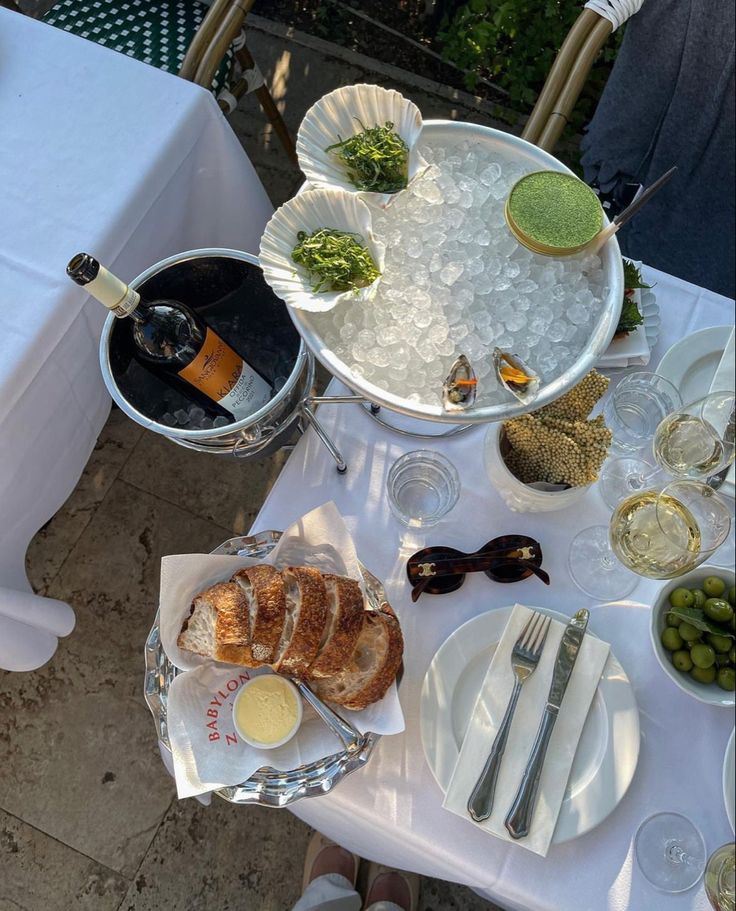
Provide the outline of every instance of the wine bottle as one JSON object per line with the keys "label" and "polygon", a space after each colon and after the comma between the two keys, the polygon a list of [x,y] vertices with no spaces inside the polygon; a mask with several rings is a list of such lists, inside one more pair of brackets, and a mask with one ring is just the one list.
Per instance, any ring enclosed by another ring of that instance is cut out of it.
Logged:
{"label": "wine bottle", "polygon": [[271,384],[214,331],[200,315],[182,302],[171,300],[144,300],[140,294],[111,273],[89,254],[80,253],[71,258],[66,273],[119,318],[129,317],[132,322],[132,334],[137,356],[158,375],[185,381],[174,385],[203,394],[215,406],[215,410],[237,422],[258,410],[272,397]]}

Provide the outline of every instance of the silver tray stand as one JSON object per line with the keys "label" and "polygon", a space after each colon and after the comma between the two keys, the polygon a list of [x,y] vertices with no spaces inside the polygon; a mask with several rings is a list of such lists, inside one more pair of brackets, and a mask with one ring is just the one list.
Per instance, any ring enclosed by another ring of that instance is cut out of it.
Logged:
{"label": "silver tray stand", "polygon": [[[285,807],[301,799],[328,793],[347,775],[364,766],[381,736],[368,731],[361,739],[358,746],[350,752],[343,750],[292,770],[280,771],[267,766],[259,769],[247,780],[235,785],[218,789],[213,792],[226,801],[237,804],[255,804],[271,807]],[[171,753],[167,722],[167,705],[169,688],[173,680],[180,672],[165,655],[160,638],[160,619],[158,611],[145,645],[145,671],[144,698],[152,714],[159,742]],[[215,554],[254,557],[265,557],[274,549],[282,534],[278,531],[264,531],[252,536],[233,537],[211,552]],[[361,564],[369,609],[377,610],[387,601],[381,582]]]}

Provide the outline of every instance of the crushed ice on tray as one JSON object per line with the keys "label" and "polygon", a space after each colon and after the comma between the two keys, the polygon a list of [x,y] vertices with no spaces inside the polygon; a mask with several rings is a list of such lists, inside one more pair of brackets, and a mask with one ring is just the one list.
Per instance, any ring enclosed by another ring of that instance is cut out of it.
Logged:
{"label": "crushed ice on tray", "polygon": [[506,402],[508,393],[497,380],[493,362],[493,348],[514,352],[545,384],[561,374],[576,362],[601,314],[608,291],[599,257],[584,253],[558,260],[537,254],[518,244],[507,228],[502,210],[513,183],[535,167],[521,164],[508,154],[466,141],[456,145],[421,146],[420,152],[432,166],[385,210],[373,210],[373,231],[387,246],[385,267],[377,294],[369,304],[344,301],[330,312],[311,315],[323,342],[353,372],[386,391],[425,405],[442,405],[442,384],[461,353],[471,361],[478,383],[475,405],[484,406]]}

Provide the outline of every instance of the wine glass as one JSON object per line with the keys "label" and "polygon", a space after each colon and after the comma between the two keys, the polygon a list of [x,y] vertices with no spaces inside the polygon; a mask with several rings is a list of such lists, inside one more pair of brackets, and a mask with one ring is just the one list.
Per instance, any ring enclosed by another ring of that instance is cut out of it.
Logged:
{"label": "wine glass", "polygon": [[695,885],[704,873],[706,853],[703,837],[695,825],[682,815],[668,812],[656,813],[644,821],[636,833],[634,845],[635,853],[640,870],[648,881],[657,888],[668,893],[677,893],[685,891]]}
{"label": "wine glass", "polygon": [[736,845],[732,843],[722,846],[713,853],[709,859],[705,871],[705,891],[714,911],[736,911]]}
{"label": "wine glass", "polygon": [[706,560],[728,535],[731,523],[730,511],[725,503],[716,496],[712,488],[702,482],[690,480],[676,480],[659,489],[655,488],[627,498],[615,510],[610,522],[610,538],[613,551],[622,563],[637,574],[656,579],[671,579],[688,572]]}
{"label": "wine glass", "polygon": [[703,479],[714,475],[726,468],[734,461],[735,447],[734,443],[735,431],[734,407],[736,398],[733,392],[714,392],[668,415],[659,423],[654,436],[654,452],[657,464],[672,476]]}
{"label": "wine glass", "polygon": [[706,483],[690,480],[678,480],[661,487],[644,490],[629,497],[618,505],[608,527],[598,526],[585,529],[573,539],[568,560],[568,566],[574,582],[589,596],[608,600],[617,600],[629,594],[637,582],[636,575],[659,579],[670,579],[686,573],[706,560],[727,537],[731,526],[730,509]]}

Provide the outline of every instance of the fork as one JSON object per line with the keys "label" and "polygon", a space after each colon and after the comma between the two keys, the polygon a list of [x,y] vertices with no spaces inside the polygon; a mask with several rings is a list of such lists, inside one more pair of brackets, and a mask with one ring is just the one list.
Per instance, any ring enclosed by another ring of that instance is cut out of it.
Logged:
{"label": "fork", "polygon": [[515,681],[511,697],[488,758],[467,803],[467,809],[471,817],[477,822],[485,821],[491,814],[496,784],[515,710],[523,683],[532,675],[538,664],[546,639],[551,619],[537,612],[533,612],[516,641],[511,652],[511,663]]}

